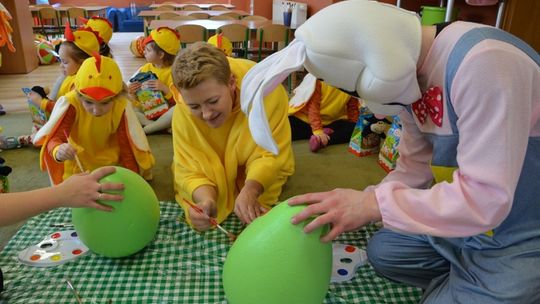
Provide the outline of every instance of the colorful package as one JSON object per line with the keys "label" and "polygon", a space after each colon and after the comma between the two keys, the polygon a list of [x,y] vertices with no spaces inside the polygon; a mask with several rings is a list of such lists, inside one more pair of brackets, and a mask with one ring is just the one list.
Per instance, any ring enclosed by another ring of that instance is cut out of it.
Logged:
{"label": "colorful package", "polygon": [[369,111],[366,107],[361,107],[358,121],[352,134],[348,150],[352,153],[358,156],[365,156],[378,153],[379,152],[381,143],[386,136],[386,131],[390,128],[391,122],[391,118],[377,115],[375,115]]}
{"label": "colorful package", "polygon": [[379,154],[378,161],[381,166],[385,171],[389,172],[395,169],[397,159],[399,156],[399,152],[397,151],[397,147],[399,143],[401,135],[401,131],[402,127],[401,122],[398,116],[394,116],[392,125],[388,131],[384,142],[380,150]]}
{"label": "colorful package", "polygon": [[130,82],[141,82],[141,87],[136,93],[137,98],[139,103],[138,105],[144,114],[147,119],[151,120],[155,120],[163,114],[169,110],[169,106],[161,91],[151,89],[145,86],[145,82],[151,80],[158,80],[157,76],[152,72],[140,72],[130,79]]}

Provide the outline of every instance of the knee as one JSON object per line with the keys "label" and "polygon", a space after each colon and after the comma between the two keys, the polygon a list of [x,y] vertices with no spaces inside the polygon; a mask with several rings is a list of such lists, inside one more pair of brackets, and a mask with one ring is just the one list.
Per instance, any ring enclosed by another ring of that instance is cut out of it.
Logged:
{"label": "knee", "polygon": [[385,255],[388,251],[383,240],[384,238],[379,236],[378,232],[368,242],[366,250],[369,262],[375,270],[376,272],[380,273],[384,273],[384,269],[388,267],[387,259],[385,259]]}

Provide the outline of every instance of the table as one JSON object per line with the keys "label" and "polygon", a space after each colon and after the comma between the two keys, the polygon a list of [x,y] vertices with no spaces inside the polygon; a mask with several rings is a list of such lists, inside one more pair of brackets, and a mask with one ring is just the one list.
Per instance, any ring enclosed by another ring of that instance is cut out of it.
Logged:
{"label": "table", "polygon": [[[210,6],[215,5],[220,5],[224,6],[229,9],[233,9],[236,7],[232,4],[218,3],[209,3],[201,4],[203,3],[187,4],[178,4],[180,3],[172,4],[168,3],[165,5],[170,5],[174,6],[177,10],[181,10],[184,6],[189,5],[196,5],[200,7],[201,9],[205,10],[209,10]],[[165,4],[166,3],[162,3],[160,4],[152,4],[151,3],[150,8],[155,8]]]}
{"label": "table", "polygon": [[[160,202],[161,216],[159,230],[153,242],[140,252],[130,257],[118,259],[107,258],[92,253],[58,266],[49,268],[37,268],[20,264],[17,259],[17,252],[35,244],[59,229],[48,227],[52,223],[64,223],[70,221],[70,210],[66,208],[58,209],[30,219],[12,239],[0,255],[0,262],[4,276],[5,290],[0,295],[0,303],[53,303],[57,304],[77,303],[76,299],[65,283],[65,279],[69,278],[85,303],[226,303],[221,278],[222,269],[230,244],[227,237],[217,229],[203,234],[195,232],[183,221],[182,211],[175,202]],[[418,303],[422,290],[391,282],[376,275],[369,264],[359,268],[355,276],[351,281],[340,283],[331,283],[324,303]],[[377,227],[373,225],[357,232],[343,234],[338,242],[354,245],[364,249],[367,240]],[[236,216],[231,216],[222,226],[234,233],[238,233],[242,227]]]}
{"label": "table", "polygon": [[235,13],[241,16],[245,16],[250,14],[249,13],[241,10],[216,11],[212,10],[190,11],[184,11],[180,10],[174,11],[170,11],[148,10],[144,10],[139,12],[138,16],[143,18],[144,26],[144,31],[146,34],[150,21],[155,20],[161,13],[168,12],[174,13],[178,15],[182,15],[186,16],[195,13],[203,13],[207,14],[211,16],[218,16],[227,13]]}

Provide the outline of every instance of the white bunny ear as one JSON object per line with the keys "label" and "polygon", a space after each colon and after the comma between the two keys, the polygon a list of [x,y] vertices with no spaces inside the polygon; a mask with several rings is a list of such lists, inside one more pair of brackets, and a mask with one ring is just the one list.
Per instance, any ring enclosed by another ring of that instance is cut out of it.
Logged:
{"label": "white bunny ear", "polygon": [[[264,107],[264,97],[274,90],[288,75],[295,71],[300,70],[304,63],[306,57],[305,47],[303,43],[294,39],[288,46],[280,51],[273,54],[250,69],[242,81],[241,96],[241,109],[248,117],[249,127],[254,141],[260,146],[276,155],[280,152],[272,136],[268,121]],[[283,100],[283,102],[288,102],[288,100]]]}

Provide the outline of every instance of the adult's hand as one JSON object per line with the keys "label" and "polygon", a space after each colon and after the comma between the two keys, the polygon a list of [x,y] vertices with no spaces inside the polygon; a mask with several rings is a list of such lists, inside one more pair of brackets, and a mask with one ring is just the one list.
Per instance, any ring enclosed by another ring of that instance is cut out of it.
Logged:
{"label": "adult's hand", "polygon": [[320,241],[329,242],[335,239],[343,232],[355,230],[371,222],[380,220],[381,216],[375,194],[372,190],[367,192],[350,189],[335,189],[327,192],[309,193],[291,198],[288,202],[291,206],[296,205],[309,204],[304,210],[292,217],[291,223],[297,224],[312,217],[316,216],[313,220],[304,227],[304,232],[308,233],[326,224],[330,224],[331,229],[328,234],[322,237]]}
{"label": "adult's hand", "polygon": [[123,199],[123,195],[117,194],[107,193],[107,191],[124,189],[124,185],[120,183],[100,183],[99,180],[104,177],[115,172],[116,168],[108,166],[100,168],[90,173],[82,173],[73,175],[60,184],[56,186],[59,192],[62,203],[61,205],[65,207],[80,207],[93,208],[105,211],[113,211],[112,207],[98,203],[98,200],[119,201]]}

